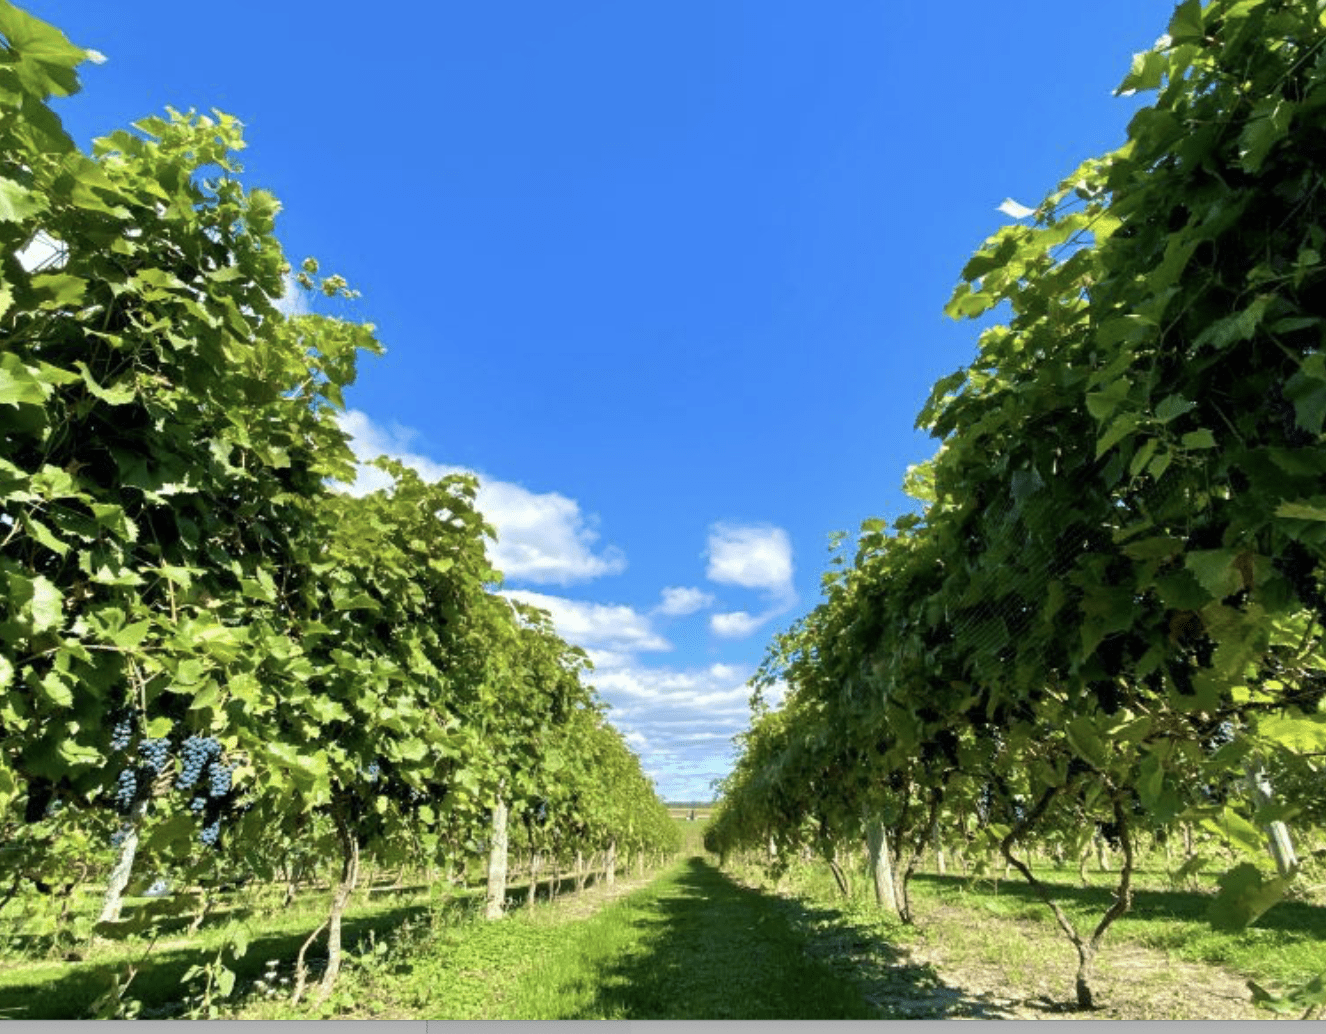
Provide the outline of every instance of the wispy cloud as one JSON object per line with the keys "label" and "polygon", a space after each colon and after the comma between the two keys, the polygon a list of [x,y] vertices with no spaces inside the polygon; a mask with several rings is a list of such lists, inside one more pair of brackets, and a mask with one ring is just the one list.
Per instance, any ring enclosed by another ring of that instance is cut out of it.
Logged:
{"label": "wispy cloud", "polygon": [[310,292],[302,288],[290,272],[284,275],[284,294],[274,302],[276,309],[287,317],[292,318],[297,316],[308,315],[311,311],[309,304]]}
{"label": "wispy cloud", "polygon": [[671,651],[672,644],[652,630],[648,617],[628,606],[593,603],[524,590],[506,590],[501,595],[548,611],[557,632],[564,640],[587,649],[599,651],[598,661],[626,663],[634,652]]}
{"label": "wispy cloud", "polygon": [[709,624],[714,634],[724,638],[742,638],[751,634],[778,612],[774,611],[758,616],[752,615],[745,611],[736,611],[710,615]]}
{"label": "wispy cloud", "polygon": [[630,666],[591,674],[590,680],[612,706],[611,719],[633,745],[637,745],[646,772],[654,778],[663,796],[670,799],[707,799],[711,793],[710,784],[729,770],[736,750],[731,739],[748,724],[749,670],[735,665],[716,664],[691,670]]}
{"label": "wispy cloud", "polygon": [[[624,553],[613,545],[596,551],[597,536],[575,500],[554,492],[536,493],[516,484],[477,474],[480,485],[476,501],[478,508],[497,531],[497,542],[490,548],[490,558],[507,580],[564,585],[619,573],[627,567]],[[351,437],[350,445],[361,464],[351,492],[364,493],[390,485],[390,477],[365,463],[381,455],[391,456],[432,481],[450,474],[477,472],[435,461],[410,448],[417,433],[398,424],[381,425],[359,410],[348,410],[341,418],[341,426]]]}
{"label": "wispy cloud", "polygon": [[787,611],[796,600],[793,584],[792,548],[789,536],[782,528],[766,525],[735,525],[719,523],[711,527],[706,552],[708,558],[707,577],[715,583],[760,590],[765,593],[768,606],[762,613],[754,614],[744,609],[711,614],[708,626],[715,636],[732,639],[749,636],[773,618]]}
{"label": "wispy cloud", "polygon": [[763,589],[781,595],[791,595],[793,570],[790,538],[783,529],[771,526],[739,526],[720,523],[711,527],[707,551],[708,562],[707,577],[716,583]]}
{"label": "wispy cloud", "polygon": [[691,614],[712,604],[714,600],[713,595],[695,587],[665,587],[661,593],[662,601],[656,609],[658,613],[670,616],[681,616]]}

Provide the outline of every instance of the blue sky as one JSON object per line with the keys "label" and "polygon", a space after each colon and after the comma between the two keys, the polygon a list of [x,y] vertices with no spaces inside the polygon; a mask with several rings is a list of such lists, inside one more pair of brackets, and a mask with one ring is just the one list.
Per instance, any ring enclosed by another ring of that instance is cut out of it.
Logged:
{"label": "blue sky", "polygon": [[863,0],[436,3],[186,4],[156,0],[33,0],[21,6],[109,60],[83,69],[84,92],[56,105],[79,144],[168,106],[228,111],[246,124],[245,183],[274,191],[284,205],[277,230],[293,263],[312,254],[363,294],[321,311],[374,323],[388,355],[364,362],[345,423],[362,455],[389,452],[435,474],[466,468],[482,477],[480,504],[500,531],[496,557],[512,594],[548,607],[562,633],[598,661],[593,680],[665,797],[708,797],[747,718],[747,682],[772,635],[817,603],[830,533],[912,508],[899,489],[906,467],[933,454],[935,443],[912,429],[931,383],[972,358],[978,328],[949,321],[940,312],[969,253],[1009,218],[997,209],[1007,196],[1031,207],[1081,160],[1117,146],[1140,99],[1111,96],[1135,52],[1151,47],[1168,22],[1170,2],[888,4]]}

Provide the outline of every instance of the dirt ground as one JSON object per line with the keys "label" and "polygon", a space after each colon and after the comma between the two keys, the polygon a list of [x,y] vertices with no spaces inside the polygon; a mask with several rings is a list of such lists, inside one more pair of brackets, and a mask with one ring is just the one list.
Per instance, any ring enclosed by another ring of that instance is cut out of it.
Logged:
{"label": "dirt ground", "polygon": [[[1030,921],[994,916],[944,903],[916,901],[917,921],[924,939],[907,945],[875,945],[832,928],[806,929],[808,955],[833,958],[860,978],[867,998],[889,1016],[913,1018],[1056,1020],[1268,1020],[1277,1015],[1254,1007],[1243,977],[1217,967],[1172,960],[1162,951],[1110,943],[1108,938],[1096,965],[1092,988],[1099,1007],[1086,1014],[1070,1009],[1076,966],[1075,954],[1057,929]],[[587,917],[612,901],[650,883],[657,873],[641,878],[620,876],[611,889],[601,882],[588,887],[582,895],[566,894],[541,909],[554,923]],[[971,956],[974,927],[1016,928],[1038,966],[1034,973]],[[946,950],[946,944],[966,947]]]}
{"label": "dirt ground", "polygon": [[[925,1015],[948,999],[953,1011],[944,1011],[951,1019],[962,1016],[1017,1019],[1192,1020],[1266,1020],[1276,1015],[1253,1007],[1244,979],[1218,967],[1172,960],[1161,951],[1106,943],[1097,961],[1091,988],[1099,1007],[1087,1014],[1065,1008],[1071,999],[1076,969],[1075,953],[1057,930],[1026,920],[993,917],[951,905],[927,902],[917,903],[918,924],[924,931],[924,942],[908,951],[911,964],[932,966],[942,981],[930,1001],[915,1001],[916,1013]],[[1039,964],[1035,974],[1011,973],[1008,967],[946,951],[945,943],[971,943],[974,925],[997,924],[1016,927]]]}
{"label": "dirt ground", "polygon": [[581,919],[593,914],[610,902],[649,884],[658,876],[658,871],[650,871],[644,877],[618,875],[612,888],[600,879],[589,884],[579,896],[573,891],[563,892],[551,904],[541,900],[536,907],[535,915],[548,916],[551,921],[561,922],[571,919]]}

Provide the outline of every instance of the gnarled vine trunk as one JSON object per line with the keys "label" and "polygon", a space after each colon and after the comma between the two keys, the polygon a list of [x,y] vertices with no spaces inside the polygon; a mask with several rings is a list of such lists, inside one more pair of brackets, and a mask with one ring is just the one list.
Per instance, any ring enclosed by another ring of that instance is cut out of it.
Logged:
{"label": "gnarled vine trunk", "polygon": [[328,916],[303,944],[297,958],[295,987],[292,996],[292,1002],[297,1004],[302,997],[307,981],[305,958],[307,950],[323,929],[327,929],[327,965],[319,985],[318,1002],[324,1001],[330,994],[342,964],[342,921],[344,912],[358,881],[360,861],[360,844],[357,837],[348,827],[342,815],[338,809],[334,814],[335,827],[342,854],[342,869],[340,878],[335,888]]}
{"label": "gnarled vine trunk", "polygon": [[836,844],[827,857],[828,864],[840,892],[845,899],[851,899],[851,885],[850,878],[840,863]]}
{"label": "gnarled vine trunk", "polygon": [[1049,787],[1035,805],[1009,832],[1001,842],[1000,849],[1008,864],[1016,868],[1052,912],[1060,928],[1075,948],[1079,963],[1075,978],[1076,1006],[1082,1010],[1093,1009],[1094,1001],[1090,985],[1094,970],[1094,965],[1106,932],[1115,920],[1130,909],[1132,900],[1131,885],[1134,858],[1127,812],[1117,798],[1112,806],[1123,858],[1114,901],[1089,937],[1082,936],[1044,885],[1036,878],[1027,864],[1013,855],[1012,849],[1015,843],[1039,821],[1060,788]]}

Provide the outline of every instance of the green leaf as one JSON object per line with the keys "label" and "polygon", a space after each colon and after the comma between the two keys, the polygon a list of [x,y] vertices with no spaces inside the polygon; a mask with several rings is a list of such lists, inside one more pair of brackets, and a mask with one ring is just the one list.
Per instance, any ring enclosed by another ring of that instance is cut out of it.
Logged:
{"label": "green leaf", "polygon": [[1121,547],[1126,556],[1139,560],[1160,559],[1176,555],[1181,552],[1184,544],[1182,539],[1169,536],[1156,536],[1129,543]]}
{"label": "green leaf", "polygon": [[39,575],[30,582],[31,611],[34,632],[42,632],[55,628],[61,624],[63,613],[63,598],[54,583],[44,576]]}
{"label": "green leaf", "polygon": [[1272,147],[1287,136],[1296,105],[1282,97],[1275,96],[1262,99],[1254,108],[1239,138],[1240,164],[1245,172],[1257,174]]}
{"label": "green leaf", "polygon": [[79,360],[74,364],[81,374],[83,382],[90,394],[109,405],[115,406],[127,404],[133,402],[137,393],[131,377],[122,382],[120,386],[104,387],[96,382],[86,364]]}
{"label": "green leaf", "polygon": [[7,351],[0,355],[0,403],[15,405],[27,404],[32,405],[43,405],[50,390],[25,366],[16,354]]}
{"label": "green leaf", "polygon": [[360,609],[374,611],[380,611],[380,605],[368,593],[359,593],[347,599],[336,600],[334,604],[336,610],[344,611]]}
{"label": "green leaf", "polygon": [[1316,505],[1302,501],[1283,502],[1278,505],[1275,512],[1276,517],[1318,521],[1326,521],[1326,506]]}
{"label": "green leaf", "polygon": [[110,636],[110,641],[122,650],[131,651],[137,648],[145,638],[151,626],[151,621],[144,620],[126,626]]}
{"label": "green leaf", "polygon": [[244,957],[249,947],[249,932],[244,926],[236,924],[230,932],[230,940],[232,955],[237,959]]}
{"label": "green leaf", "polygon": [[1296,753],[1308,754],[1326,751],[1326,713],[1307,716],[1271,715],[1259,717],[1257,724],[1257,731],[1259,736]]}
{"label": "green leaf", "polygon": [[59,743],[56,752],[60,759],[68,766],[72,768],[89,767],[99,767],[105,764],[106,759],[96,749],[81,744],[71,738],[66,738]]}
{"label": "green leaf", "polygon": [[1139,795],[1143,806],[1149,809],[1159,797],[1162,791],[1164,772],[1158,757],[1153,754],[1147,756],[1140,765],[1138,788]]}
{"label": "green leaf", "polygon": [[0,32],[7,44],[6,64],[11,67],[25,87],[41,100],[51,94],[66,96],[78,91],[79,85],[74,69],[92,53],[75,46],[56,28],[30,15],[6,1],[0,3]]}
{"label": "green leaf", "polygon": [[1108,430],[1102,436],[1097,439],[1095,458],[1099,459],[1114,446],[1136,430],[1138,423],[1137,414],[1129,413],[1124,413],[1113,422]]}
{"label": "green leaf", "polygon": [[1171,882],[1176,885],[1180,884],[1198,872],[1208,864],[1211,859],[1198,853],[1187,859],[1171,877]]}
{"label": "green leaf", "polygon": [[1108,769],[1109,760],[1108,753],[1098,730],[1093,722],[1085,716],[1080,716],[1068,722],[1065,730],[1069,744],[1077,754],[1099,771]]}
{"label": "green leaf", "polygon": [[1256,331],[1271,304],[1279,299],[1274,293],[1261,294],[1244,309],[1229,316],[1213,321],[1195,338],[1194,347],[1200,347],[1210,344],[1222,349],[1239,342],[1250,339]]}
{"label": "green leaf", "polygon": [[19,516],[21,524],[26,532],[36,541],[47,549],[62,557],[68,554],[71,547],[55,536],[53,532],[41,522],[32,517],[28,511],[22,511]]}
{"label": "green leaf", "polygon": [[1185,0],[1174,11],[1167,30],[1174,44],[1190,42],[1200,42],[1204,36],[1201,0]]}
{"label": "green leaf", "polygon": [[1170,61],[1167,55],[1154,49],[1134,54],[1130,71],[1114,92],[1116,96],[1127,96],[1139,90],[1151,90],[1160,88],[1169,68]]}
{"label": "green leaf", "polygon": [[1163,423],[1167,423],[1173,419],[1190,411],[1196,407],[1195,403],[1177,395],[1173,394],[1168,396],[1156,407],[1155,414],[1157,419]]}
{"label": "green leaf", "polygon": [[64,709],[73,705],[73,696],[67,676],[57,670],[51,670],[40,680],[39,685],[43,696],[51,703]]}
{"label": "green leaf", "polygon": [[1220,891],[1208,908],[1208,916],[1212,926],[1218,930],[1237,931],[1247,927],[1284,896],[1289,881],[1280,877],[1266,877],[1253,864],[1244,862],[1219,878]]}
{"label": "green leaf", "polygon": [[1300,985],[1292,987],[1279,995],[1273,994],[1254,981],[1248,980],[1247,985],[1251,991],[1254,1005],[1281,1014],[1300,1013],[1302,1018],[1307,1018],[1309,1010],[1326,1004],[1326,970]]}
{"label": "green leaf", "polygon": [[51,310],[74,307],[81,303],[86,289],[86,282],[83,278],[64,273],[36,274],[30,281],[33,292],[40,297],[39,308],[45,310]]}
{"label": "green leaf", "polygon": [[1294,404],[1297,425],[1312,435],[1320,435],[1326,418],[1326,353],[1315,352],[1303,360],[1298,371],[1286,382],[1283,390],[1284,398]]}
{"label": "green leaf", "polygon": [[1129,474],[1133,477],[1138,476],[1151,460],[1158,445],[1158,439],[1151,438],[1144,441],[1129,463]]}
{"label": "green leaf", "polygon": [[39,194],[8,178],[0,177],[0,222],[20,222],[45,211],[47,206],[44,198]]}
{"label": "green leaf", "polygon": [[1261,832],[1246,819],[1226,805],[1218,818],[1210,818],[1203,820],[1203,825],[1232,845],[1240,848],[1249,855],[1259,856],[1263,853],[1265,846]]}
{"label": "green leaf", "polygon": [[1192,572],[1203,589],[1214,599],[1218,600],[1237,592],[1242,586],[1242,576],[1234,564],[1239,552],[1231,549],[1189,551],[1185,557],[1185,567]]}
{"label": "green leaf", "polygon": [[1216,447],[1216,441],[1211,431],[1205,428],[1201,428],[1195,431],[1184,434],[1181,438],[1181,443],[1185,448],[1197,450]]}
{"label": "green leaf", "polygon": [[1085,398],[1085,403],[1089,413],[1099,422],[1103,423],[1127,397],[1132,385],[1128,378],[1122,376],[1097,392],[1088,393]]}

